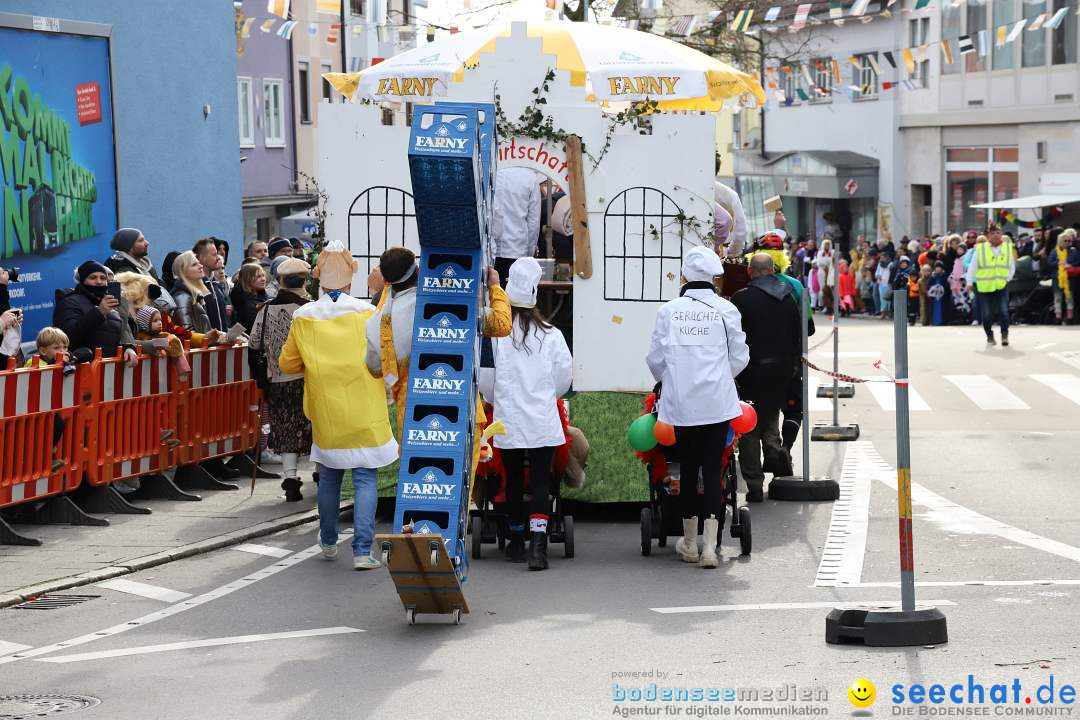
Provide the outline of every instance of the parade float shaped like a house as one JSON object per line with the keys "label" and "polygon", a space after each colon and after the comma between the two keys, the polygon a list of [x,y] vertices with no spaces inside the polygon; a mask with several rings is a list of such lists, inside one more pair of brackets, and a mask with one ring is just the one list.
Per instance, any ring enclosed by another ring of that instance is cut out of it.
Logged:
{"label": "parade float shaped like a house", "polygon": [[[434,101],[495,103],[509,124],[529,128],[527,135],[499,137],[498,167],[526,166],[568,191],[574,163],[568,156],[563,133],[580,137],[584,150],[581,163],[586,221],[575,216],[576,254],[572,283],[545,283],[549,291],[573,292],[572,339],[575,397],[571,403],[573,419],[599,446],[590,461],[586,500],[641,500],[647,493],[642,472],[624,442],[597,442],[599,432],[618,437],[640,409],[640,395],[655,384],[644,361],[658,306],[679,295],[682,253],[696,245],[711,243],[715,116],[705,111],[662,110],[620,121],[614,108],[603,108],[580,73],[560,69],[555,52],[545,52],[544,39],[530,36],[525,23],[514,23],[506,36],[496,38],[481,62],[469,67]],[[326,237],[342,239],[359,263],[353,287],[365,294],[367,275],[387,246],[404,245],[420,253],[408,159],[411,127],[386,124],[383,106],[362,101],[325,107],[319,118],[319,180],[329,195]],[[516,122],[536,109],[541,114],[528,123]]]}

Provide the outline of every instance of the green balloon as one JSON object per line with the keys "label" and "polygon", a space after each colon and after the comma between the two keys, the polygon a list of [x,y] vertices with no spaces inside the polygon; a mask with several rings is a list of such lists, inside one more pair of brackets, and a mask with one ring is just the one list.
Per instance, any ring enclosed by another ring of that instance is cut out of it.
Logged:
{"label": "green balloon", "polygon": [[654,426],[656,422],[656,416],[650,412],[634,420],[629,427],[627,435],[630,446],[636,451],[645,452],[651,450],[658,444],[654,432]]}

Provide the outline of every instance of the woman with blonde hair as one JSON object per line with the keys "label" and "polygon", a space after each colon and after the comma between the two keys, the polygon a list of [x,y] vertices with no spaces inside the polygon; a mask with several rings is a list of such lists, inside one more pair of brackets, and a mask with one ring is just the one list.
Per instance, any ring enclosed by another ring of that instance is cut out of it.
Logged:
{"label": "woman with blonde hair", "polygon": [[176,282],[171,290],[176,306],[175,320],[179,325],[192,332],[207,333],[212,330],[204,299],[211,293],[204,283],[205,270],[193,251],[186,251],[177,256],[173,262],[172,271]]}

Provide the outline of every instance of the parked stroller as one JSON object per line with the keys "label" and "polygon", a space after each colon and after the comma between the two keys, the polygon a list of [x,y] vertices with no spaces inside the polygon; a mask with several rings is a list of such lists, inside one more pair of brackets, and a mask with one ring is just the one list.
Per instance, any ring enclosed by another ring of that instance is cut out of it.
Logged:
{"label": "parked stroller", "polygon": [[[680,477],[677,445],[665,447],[658,445],[650,451],[637,453],[640,460],[645,464],[649,479],[649,504],[640,511],[641,555],[650,556],[654,539],[660,547],[665,547],[669,536],[681,536],[683,532],[679,493],[692,490],[703,497],[704,491],[704,480],[700,474],[695,482]],[[737,436],[730,430],[724,453],[721,480],[723,484],[724,512],[719,519],[718,547],[722,542],[727,506],[731,507],[730,536],[739,539],[741,554],[750,556],[752,548],[751,516],[749,508],[738,506],[738,479],[736,469],[736,456]],[[653,412],[660,393],[659,382],[653,392],[646,396],[644,403],[647,414]],[[699,535],[703,530],[704,516],[703,512],[699,516]]]}
{"label": "parked stroller", "polygon": [[1053,294],[1049,284],[1043,285],[1034,269],[1032,257],[1026,256],[1017,260],[1013,279],[1008,282],[1010,322],[1014,324],[1049,324],[1053,318]]}

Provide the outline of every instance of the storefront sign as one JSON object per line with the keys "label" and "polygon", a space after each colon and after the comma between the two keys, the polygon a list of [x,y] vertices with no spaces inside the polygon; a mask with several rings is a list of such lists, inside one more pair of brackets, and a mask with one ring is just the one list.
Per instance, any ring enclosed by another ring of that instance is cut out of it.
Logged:
{"label": "storefront sign", "polygon": [[44,23],[42,32],[0,26],[0,266],[20,268],[20,282],[9,287],[13,305],[25,310],[24,338],[50,322],[55,289],[72,285],[72,270],[88,258],[103,260],[111,253],[108,244],[118,224],[108,38],[62,34],[58,23]]}

